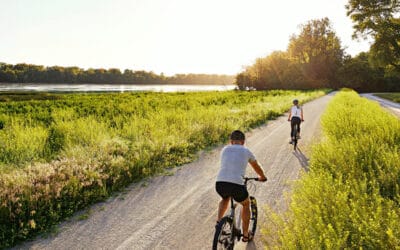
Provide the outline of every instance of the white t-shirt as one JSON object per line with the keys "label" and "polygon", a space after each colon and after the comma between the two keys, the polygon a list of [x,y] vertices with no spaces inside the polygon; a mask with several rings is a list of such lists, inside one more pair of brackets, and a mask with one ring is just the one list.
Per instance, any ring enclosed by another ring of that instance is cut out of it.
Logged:
{"label": "white t-shirt", "polygon": [[300,106],[298,106],[294,105],[293,107],[292,105],[291,112],[291,117],[297,117],[301,118],[301,114],[302,110]]}
{"label": "white t-shirt", "polygon": [[221,165],[220,170],[217,177],[217,181],[235,183],[241,185],[245,184],[242,177],[246,174],[245,173],[246,168],[249,161],[256,161],[255,157],[251,151],[246,147],[242,145],[235,144],[233,145],[229,145],[224,147],[221,153]]}

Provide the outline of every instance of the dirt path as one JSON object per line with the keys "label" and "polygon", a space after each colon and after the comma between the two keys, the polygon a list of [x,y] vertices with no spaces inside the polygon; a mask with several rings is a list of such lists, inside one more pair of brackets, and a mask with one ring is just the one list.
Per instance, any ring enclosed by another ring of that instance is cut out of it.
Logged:
{"label": "dirt path", "polygon": [[395,102],[390,101],[386,99],[378,97],[368,93],[369,94],[361,94],[361,96],[365,97],[371,100],[379,102],[379,104],[390,111],[398,117],[400,117],[400,104]]}
{"label": "dirt path", "polygon": [[[222,146],[209,152],[202,153],[197,161],[174,170],[176,174],[169,176],[159,176],[141,184],[135,184],[128,188],[126,192],[112,198],[105,202],[92,206],[88,218],[80,221],[78,216],[62,224],[57,235],[46,238],[40,238],[17,247],[17,249],[186,249],[211,249],[212,240],[219,198],[214,189],[215,178],[219,167],[219,154]],[[318,121],[333,93],[304,105],[305,119],[298,152],[294,152],[288,143],[290,131],[286,116],[281,117],[247,133],[247,145],[255,154],[259,162],[263,165],[269,179],[268,183],[257,183],[257,190],[255,194],[258,200],[258,205],[267,204],[277,210],[285,209],[285,202],[282,194],[289,189],[290,182],[298,177],[300,170],[307,169],[308,160],[306,146],[310,144],[320,130]],[[249,244],[239,243],[235,249],[262,249],[262,244],[259,239],[259,232],[257,232],[255,241]]]}

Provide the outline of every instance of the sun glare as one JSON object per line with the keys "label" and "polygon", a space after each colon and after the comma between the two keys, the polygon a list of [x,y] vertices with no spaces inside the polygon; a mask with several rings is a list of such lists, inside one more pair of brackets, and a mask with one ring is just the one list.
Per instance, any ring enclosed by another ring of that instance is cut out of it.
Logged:
{"label": "sun glare", "polygon": [[246,2],[237,0],[201,1],[174,0],[168,1],[156,0],[150,1],[138,0],[132,1],[124,0],[113,2],[89,0],[85,2],[74,0],[66,2],[51,1],[39,8],[37,3],[32,1],[23,1],[0,3],[4,14],[0,19],[3,29],[11,31],[3,40],[0,46],[1,61],[9,63],[18,63],[23,62],[43,65],[78,66],[84,68],[116,68],[152,71],[169,75],[177,73],[203,73],[236,74],[246,65],[252,64],[256,58],[265,56],[273,51],[286,49],[290,36],[298,31],[298,26],[311,19],[329,17],[336,31],[350,54],[354,54],[369,47],[351,40],[352,29],[350,20],[346,16],[344,6],[346,1],[313,0],[299,1],[273,1],[255,0]]}

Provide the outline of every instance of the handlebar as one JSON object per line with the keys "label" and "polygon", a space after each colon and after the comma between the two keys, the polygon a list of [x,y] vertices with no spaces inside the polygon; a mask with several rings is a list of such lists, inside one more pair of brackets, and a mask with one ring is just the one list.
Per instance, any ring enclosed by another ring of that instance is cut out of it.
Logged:
{"label": "handlebar", "polygon": [[[243,178],[245,182],[245,186],[249,180],[259,181],[259,178],[257,177],[243,177]],[[265,181],[267,181],[266,179]]]}

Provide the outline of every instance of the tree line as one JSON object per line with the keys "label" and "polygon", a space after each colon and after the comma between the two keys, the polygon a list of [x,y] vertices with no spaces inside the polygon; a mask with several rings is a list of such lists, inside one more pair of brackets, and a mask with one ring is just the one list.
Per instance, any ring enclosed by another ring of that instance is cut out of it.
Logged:
{"label": "tree line", "polygon": [[40,65],[26,64],[24,63],[12,65],[13,64],[0,63],[0,82],[7,83],[61,83],[76,84],[83,83],[106,84],[184,84],[225,85],[234,83],[234,76],[227,75],[207,74],[177,74],[173,76],[166,76],[163,74],[155,74],[154,72],[140,71],[135,71],[127,69],[122,72],[118,68],[102,69],[89,69],[85,70],[78,67],[65,67],[55,66],[47,67]]}
{"label": "tree line", "polygon": [[256,59],[254,64],[248,67],[236,76],[236,82],[240,89],[252,88],[261,89],[310,89],[323,87],[336,89],[343,87],[348,87],[360,91],[400,91],[400,19],[396,17],[399,12],[400,6],[397,0],[350,0],[346,6],[347,14],[354,22],[354,38],[369,38],[373,41],[368,52],[363,52],[353,57],[345,53],[340,41],[332,27],[330,20],[326,18],[311,20],[300,26],[300,32],[291,36],[286,51],[275,51],[265,57]]}

